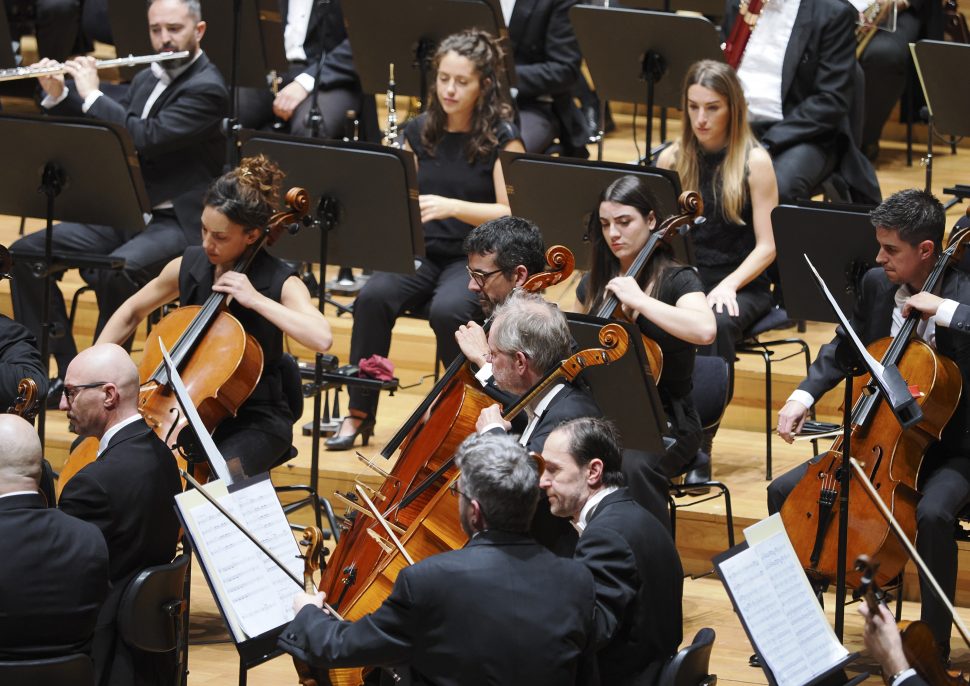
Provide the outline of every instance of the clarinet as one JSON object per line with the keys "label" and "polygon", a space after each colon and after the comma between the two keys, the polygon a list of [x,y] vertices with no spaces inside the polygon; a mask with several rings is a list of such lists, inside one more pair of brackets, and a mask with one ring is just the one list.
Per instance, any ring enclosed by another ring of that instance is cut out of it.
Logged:
{"label": "clarinet", "polygon": [[396,85],[394,77],[394,63],[389,64],[389,77],[388,88],[386,92],[387,116],[388,125],[382,140],[384,146],[401,148],[399,140],[398,129],[398,123],[395,104],[395,97]]}
{"label": "clarinet", "polygon": [[727,41],[722,47],[726,62],[737,71],[741,63],[746,45],[761,13],[763,6],[770,0],[742,0],[739,7],[739,12],[732,27],[731,33]]}

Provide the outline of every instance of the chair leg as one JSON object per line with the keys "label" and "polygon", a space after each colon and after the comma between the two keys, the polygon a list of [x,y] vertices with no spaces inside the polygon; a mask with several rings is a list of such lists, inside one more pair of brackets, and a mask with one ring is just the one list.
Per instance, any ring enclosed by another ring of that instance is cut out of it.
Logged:
{"label": "chair leg", "polygon": [[765,429],[766,451],[766,481],[772,480],[772,448],[771,444],[772,432],[772,378],[770,352],[765,349],[763,356],[766,371],[765,378]]}
{"label": "chair leg", "polygon": [[670,527],[671,537],[676,545],[676,515],[677,505],[673,497],[668,493],[668,504],[670,523]]}

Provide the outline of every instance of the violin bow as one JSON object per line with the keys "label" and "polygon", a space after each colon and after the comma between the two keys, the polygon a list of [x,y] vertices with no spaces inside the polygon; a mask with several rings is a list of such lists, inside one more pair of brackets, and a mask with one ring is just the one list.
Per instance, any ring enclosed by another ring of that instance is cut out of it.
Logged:
{"label": "violin bow", "polygon": [[878,493],[859,462],[854,458],[850,456],[849,461],[855,473],[866,492],[890,526],[900,542],[906,550],[932,588],[934,592],[950,613],[952,621],[966,644],[970,647],[970,632],[960,617],[919,554],[904,532],[902,528]]}

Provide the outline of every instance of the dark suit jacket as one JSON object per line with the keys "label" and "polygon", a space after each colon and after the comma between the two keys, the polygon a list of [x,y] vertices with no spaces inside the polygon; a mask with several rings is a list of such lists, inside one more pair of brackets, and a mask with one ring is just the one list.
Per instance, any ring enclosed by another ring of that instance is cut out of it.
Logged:
{"label": "dark suit jacket", "polygon": [[[882,198],[874,170],[862,154],[852,136],[849,114],[855,93],[857,64],[855,56],[856,42],[854,33],[858,12],[845,0],[811,0],[800,3],[782,68],[782,100],[783,120],[772,125],[762,137],[762,141],[773,155],[799,142],[816,142],[822,145],[835,145],[841,156],[839,171],[853,191],[853,199],[859,202],[877,202]],[[727,0],[724,30],[728,36],[738,11],[738,0]]]}
{"label": "dark suit jacket", "polygon": [[[315,79],[319,75],[322,88],[346,87],[359,89],[359,81],[354,67],[350,45],[339,0],[314,0],[309,18],[307,32],[303,47],[307,57],[307,66],[300,72],[307,74]],[[288,0],[281,0],[280,5],[284,28],[288,12]]]}
{"label": "dark suit jacket", "polygon": [[50,508],[38,493],[0,498],[0,603],[0,659],[34,659],[88,651],[99,610],[108,591],[108,551],[103,538],[95,526]]}
{"label": "dark suit jacket", "polygon": [[571,384],[565,384],[546,409],[530,436],[526,446],[528,450],[541,453],[545,442],[551,432],[564,422],[577,418],[602,416],[602,413],[595,401],[588,393]]}
{"label": "dark suit jacket", "polygon": [[634,502],[626,488],[622,488],[603,499],[594,509],[576,547],[575,559],[585,564],[593,574],[597,593],[597,637],[606,643],[597,654],[601,683],[617,686],[648,686],[654,683],[665,661],[677,652],[682,636],[682,598],[683,572],[677,551],[667,529],[653,516]]}
{"label": "dark suit jacket", "polygon": [[[961,370],[964,390],[954,414],[944,431],[941,446],[951,455],[970,455],[970,408],[966,390],[970,387],[970,336],[965,335],[970,329],[970,306],[960,304],[949,327],[936,327],[936,350],[953,360]],[[898,286],[889,281],[881,267],[868,270],[863,279],[860,294],[850,322],[865,345],[890,335],[892,312],[895,306],[894,296]],[[822,346],[816,359],[810,367],[808,377],[798,386],[817,399],[840,383],[844,377],[843,366],[839,364],[837,350],[840,339],[837,335],[833,341]],[[940,295],[960,303],[970,303],[970,276],[958,269],[950,269],[945,276]]]}
{"label": "dark suit jacket", "polygon": [[432,556],[400,572],[390,596],[376,611],[353,623],[337,621],[314,607],[304,607],[280,636],[279,647],[306,662],[318,666],[410,665],[415,684],[475,686],[489,684],[518,684],[558,686],[595,683],[595,674],[579,674],[592,646],[595,598],[593,580],[588,570],[574,560],[558,558],[524,535],[488,530],[475,536],[463,549]]}
{"label": "dark suit jacket", "polygon": [[582,115],[571,98],[571,87],[581,76],[581,53],[567,12],[578,0],[517,0],[508,27],[516,70],[518,94],[517,101],[521,104],[533,103],[539,96],[548,95],[553,97],[553,109],[562,127],[561,140],[572,153],[571,148],[583,149],[588,140],[588,134]]}
{"label": "dark suit jacket", "polygon": [[[198,244],[203,196],[211,180],[220,173],[225,156],[225,140],[219,129],[220,122],[228,113],[228,93],[221,74],[203,53],[192,65],[166,88],[153,105],[146,120],[141,119],[142,110],[158,81],[148,68],[136,74],[124,98],[118,102],[104,95],[97,99],[87,112],[87,117],[124,125],[131,135],[138,154],[146,189],[153,206],[165,201],[172,201],[180,224],[191,244]],[[81,99],[72,88],[69,97],[50,111],[54,114],[81,115]]]}
{"label": "dark suit jacket", "polygon": [[97,525],[108,544],[112,589],[99,617],[93,653],[100,684],[137,684],[164,683],[167,676],[152,657],[130,648],[116,635],[115,620],[120,597],[131,578],[145,567],[168,563],[174,556],[180,526],[175,514],[173,498],[182,488],[173,454],[144,421],[136,421],[120,430],[95,462],[85,467],[66,484],[61,494],[59,506],[63,511]]}
{"label": "dark suit jacket", "polygon": [[46,397],[48,385],[48,378],[40,359],[40,355],[36,339],[26,327],[4,315],[0,315],[0,412],[4,412],[14,404],[18,395],[17,391],[19,382],[24,378],[31,378],[37,383],[38,395],[42,403]]}

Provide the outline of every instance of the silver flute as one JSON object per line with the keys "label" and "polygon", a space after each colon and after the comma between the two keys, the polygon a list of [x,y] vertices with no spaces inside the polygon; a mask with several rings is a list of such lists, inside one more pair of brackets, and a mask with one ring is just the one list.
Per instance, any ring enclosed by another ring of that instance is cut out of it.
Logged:
{"label": "silver flute", "polygon": [[[128,67],[183,58],[190,56],[190,51],[169,51],[151,55],[139,56],[133,56],[104,60],[98,60],[95,65],[97,70],[114,67]],[[64,74],[66,70],[63,64],[58,63],[42,67],[34,66],[0,69],[0,82]]]}
{"label": "silver flute", "polygon": [[396,85],[394,77],[394,64],[392,62],[389,69],[389,78],[388,89],[386,93],[387,119],[388,125],[382,141],[383,145],[391,147],[402,147],[400,140],[399,142],[398,125],[395,100],[396,96]]}

